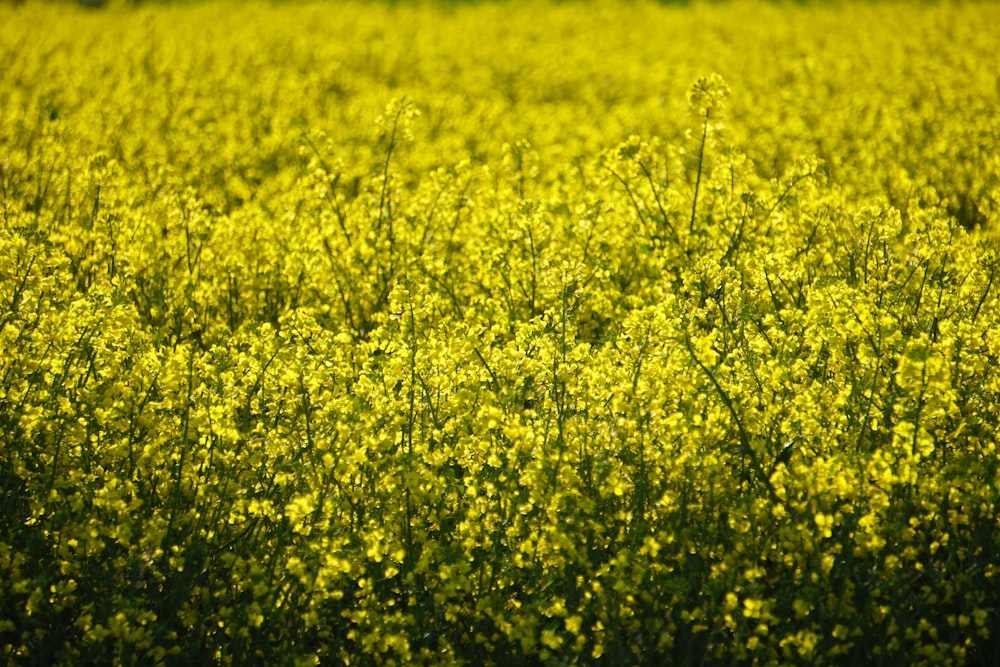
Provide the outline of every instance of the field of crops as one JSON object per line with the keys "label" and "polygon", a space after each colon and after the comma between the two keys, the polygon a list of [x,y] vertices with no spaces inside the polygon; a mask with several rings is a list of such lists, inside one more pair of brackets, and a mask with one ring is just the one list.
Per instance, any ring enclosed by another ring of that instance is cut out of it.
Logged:
{"label": "field of crops", "polygon": [[484,665],[990,665],[1000,656],[1000,253],[1000,3],[656,4],[643,0],[270,4],[229,0],[102,7],[31,0],[0,7],[0,657],[9,665]]}

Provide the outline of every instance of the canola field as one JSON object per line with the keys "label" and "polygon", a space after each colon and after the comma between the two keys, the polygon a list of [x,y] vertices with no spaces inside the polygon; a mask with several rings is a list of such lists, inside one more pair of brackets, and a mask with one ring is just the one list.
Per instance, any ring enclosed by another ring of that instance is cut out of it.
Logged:
{"label": "canola field", "polygon": [[1000,255],[1000,3],[702,3],[666,6],[644,0],[274,3],[223,1],[103,7],[33,0],[0,8],[0,655],[8,665],[990,665],[1000,656]]}

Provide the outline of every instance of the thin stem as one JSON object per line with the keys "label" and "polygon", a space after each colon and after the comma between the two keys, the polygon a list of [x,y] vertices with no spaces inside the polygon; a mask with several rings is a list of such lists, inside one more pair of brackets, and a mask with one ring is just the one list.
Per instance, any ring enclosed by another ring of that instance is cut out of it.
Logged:
{"label": "thin stem", "polygon": [[707,109],[705,113],[705,120],[703,124],[703,130],[698,157],[698,167],[692,205],[691,217],[689,224],[689,232],[693,230],[696,216],[698,199],[703,168],[704,155],[708,132],[710,115],[711,111]]}

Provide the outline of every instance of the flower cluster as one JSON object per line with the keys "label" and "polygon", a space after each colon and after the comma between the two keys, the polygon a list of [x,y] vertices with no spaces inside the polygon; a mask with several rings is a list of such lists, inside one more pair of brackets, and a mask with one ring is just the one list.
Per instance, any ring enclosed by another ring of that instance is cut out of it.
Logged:
{"label": "flower cluster", "polygon": [[482,4],[262,4],[214,0],[177,6],[108,5],[100,11],[40,2],[0,6],[0,401],[0,654],[10,664],[459,664],[984,664],[1000,640],[1000,371],[1000,161],[1000,101],[995,79],[997,7],[988,3],[676,6],[603,0],[580,6],[531,0]]}

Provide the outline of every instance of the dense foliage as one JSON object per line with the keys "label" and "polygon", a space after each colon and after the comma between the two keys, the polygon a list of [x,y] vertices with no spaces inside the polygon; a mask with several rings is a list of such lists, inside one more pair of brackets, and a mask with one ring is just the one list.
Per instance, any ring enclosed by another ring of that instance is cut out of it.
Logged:
{"label": "dense foliage", "polygon": [[38,2],[0,6],[0,595],[0,652],[9,664],[985,664],[1000,654],[1000,370],[1000,261],[992,232],[1000,220],[1000,45],[1000,4],[666,5],[618,0],[558,4],[518,1],[469,5],[203,3],[96,9]]}

